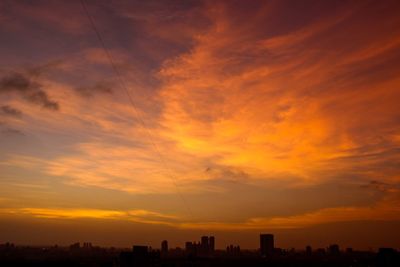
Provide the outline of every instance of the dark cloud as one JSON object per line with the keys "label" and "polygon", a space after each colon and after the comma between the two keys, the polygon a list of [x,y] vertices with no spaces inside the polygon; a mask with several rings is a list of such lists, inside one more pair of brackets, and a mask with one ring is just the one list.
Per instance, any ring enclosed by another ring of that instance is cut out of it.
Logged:
{"label": "dark cloud", "polygon": [[19,110],[7,105],[4,105],[0,107],[0,111],[2,115],[3,114],[9,116],[13,116],[18,117],[22,115],[22,112]]}
{"label": "dark cloud", "polygon": [[32,90],[33,90],[39,85],[35,84],[32,84],[29,78],[19,73],[12,73],[1,78],[0,83],[0,92],[9,92],[13,91],[22,92],[26,92]]}
{"label": "dark cloud", "polygon": [[57,60],[52,60],[43,64],[39,65],[36,65],[32,67],[27,67],[26,70],[29,75],[33,76],[37,76],[48,73],[49,72],[60,67],[64,62],[64,61],[60,59],[55,59]]}
{"label": "dark cloud", "polygon": [[8,128],[3,130],[2,129],[1,133],[7,135],[23,135],[25,134],[21,131],[16,129]]}
{"label": "dark cloud", "polygon": [[0,93],[9,93],[13,92],[18,94],[22,96],[26,100],[30,102],[41,106],[47,109],[54,110],[59,110],[59,105],[56,101],[50,100],[46,92],[41,89],[42,86],[39,83],[32,81],[31,76],[20,73],[15,72],[4,76],[0,80]]}
{"label": "dark cloud", "polygon": [[103,94],[112,94],[112,87],[110,83],[106,82],[99,82],[91,86],[84,86],[75,88],[76,91],[83,96],[88,97],[98,94],[98,93]]}
{"label": "dark cloud", "polygon": [[205,171],[206,175],[213,181],[236,182],[245,182],[250,178],[249,174],[242,170],[238,168],[230,167],[232,166],[226,166],[214,165],[206,168]]}
{"label": "dark cloud", "polygon": [[42,106],[43,107],[52,110],[57,110],[59,109],[59,105],[57,102],[50,100],[45,92],[41,90],[40,90],[33,92],[33,93],[26,96],[25,97],[28,101]]}
{"label": "dark cloud", "polygon": [[380,181],[376,180],[373,180],[368,183],[369,184],[363,185],[361,185],[361,188],[364,188],[371,189],[383,192],[387,192],[389,191],[396,190],[400,189],[400,185],[398,184],[393,184]]}

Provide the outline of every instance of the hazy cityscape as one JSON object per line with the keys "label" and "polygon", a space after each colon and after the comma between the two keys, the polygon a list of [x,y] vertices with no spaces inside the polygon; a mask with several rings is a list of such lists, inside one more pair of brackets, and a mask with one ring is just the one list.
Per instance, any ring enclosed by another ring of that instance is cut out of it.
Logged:
{"label": "hazy cityscape", "polygon": [[89,242],[75,243],[67,247],[59,246],[24,246],[6,243],[0,245],[0,266],[113,266],[117,267],[152,266],[178,267],[183,266],[292,266],[375,266],[379,267],[390,266],[400,266],[400,253],[392,248],[381,248],[377,251],[360,251],[349,248],[342,248],[337,244],[330,244],[324,248],[314,248],[308,246],[301,250],[276,248],[273,234],[259,234],[259,249],[254,250],[242,249],[239,244],[228,244],[225,249],[216,249],[216,236],[202,236],[199,241],[186,241],[183,247],[170,248],[167,240],[161,241],[159,249],[144,245],[134,245],[130,248],[100,247]]}

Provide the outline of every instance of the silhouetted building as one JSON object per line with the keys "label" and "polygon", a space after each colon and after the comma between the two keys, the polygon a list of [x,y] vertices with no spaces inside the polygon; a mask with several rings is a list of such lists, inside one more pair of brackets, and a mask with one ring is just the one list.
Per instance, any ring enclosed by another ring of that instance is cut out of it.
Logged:
{"label": "silhouetted building", "polygon": [[382,267],[389,267],[400,266],[400,258],[399,254],[395,249],[391,248],[379,248],[379,251],[377,257],[377,266]]}
{"label": "silhouetted building", "polygon": [[226,247],[226,251],[229,256],[239,256],[240,254],[240,246],[238,246],[230,245]]}
{"label": "silhouetted building", "polygon": [[283,249],[281,248],[274,248],[274,250],[273,254],[276,255],[283,255]]}
{"label": "silhouetted building", "polygon": [[202,236],[201,239],[201,246],[200,253],[204,255],[208,253],[209,249],[209,240],[208,236]]}
{"label": "silhouetted building", "polygon": [[196,254],[196,244],[194,241],[193,243],[188,241],[188,242],[185,243],[185,251],[188,257],[189,256],[195,256]]}
{"label": "silhouetted building", "polygon": [[306,253],[307,255],[311,255],[312,254],[312,250],[311,246],[306,246]]}
{"label": "silhouetted building", "polygon": [[166,254],[168,253],[168,242],[167,240],[163,240],[161,244],[161,253]]}
{"label": "silhouetted building", "polygon": [[82,248],[85,249],[91,249],[92,247],[92,243],[90,242],[84,242]]}
{"label": "silhouetted building", "polygon": [[119,266],[124,267],[128,267],[136,266],[134,267],[145,266],[154,266],[156,262],[160,261],[160,255],[159,251],[155,250],[152,250],[151,247],[136,245],[134,245],[132,251],[130,252],[126,251],[122,251],[120,254],[119,261]]}
{"label": "silhouetted building", "polygon": [[316,250],[316,254],[321,256],[326,254],[326,252],[324,248],[319,248],[317,249]]}
{"label": "silhouetted building", "polygon": [[210,237],[206,236],[202,236],[200,242],[189,242],[189,241],[185,243],[185,251],[187,256],[191,256],[206,257],[213,255],[215,250],[215,237],[211,236]]}
{"label": "silhouetted building", "polygon": [[210,236],[209,239],[209,251],[212,253],[214,253],[215,249],[215,238],[214,236]]}
{"label": "silhouetted building", "polygon": [[3,244],[0,244],[0,250],[5,250],[14,249],[15,247],[15,245],[13,243],[7,242]]}
{"label": "silhouetted building", "polygon": [[184,258],[185,254],[185,252],[182,248],[178,247],[174,248],[170,248],[168,251],[168,257],[171,258]]}
{"label": "silhouetted building", "polygon": [[266,257],[264,256],[272,255],[274,251],[274,236],[271,234],[260,234],[260,250],[261,256]]}
{"label": "silhouetted building", "polygon": [[78,242],[73,244],[72,244],[69,246],[70,250],[79,250],[80,248],[80,243]]}
{"label": "silhouetted building", "polygon": [[134,245],[132,250],[134,258],[146,258],[148,255],[148,248],[149,247],[145,246]]}
{"label": "silhouetted building", "polygon": [[330,245],[328,249],[329,253],[329,254],[334,255],[339,255],[340,253],[339,245],[335,244],[331,244],[333,245]]}

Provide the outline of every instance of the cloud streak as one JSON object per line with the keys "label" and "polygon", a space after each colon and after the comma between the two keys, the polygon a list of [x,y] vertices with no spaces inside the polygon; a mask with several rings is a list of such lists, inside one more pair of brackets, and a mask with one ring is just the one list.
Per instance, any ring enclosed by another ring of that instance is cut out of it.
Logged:
{"label": "cloud streak", "polygon": [[7,116],[9,116],[20,117],[22,114],[23,113],[19,110],[7,105],[4,105],[0,107],[1,113]]}
{"label": "cloud streak", "polygon": [[112,210],[90,209],[66,209],[32,208],[23,208],[19,209],[3,209],[2,212],[4,213],[20,215],[28,215],[39,218],[52,219],[89,219],[122,220],[130,221],[139,223],[152,224],[164,224],[168,225],[172,224],[171,220],[172,221],[176,220],[176,217],[171,215],[165,215],[160,213],[144,210],[134,210],[124,211]]}
{"label": "cloud streak", "polygon": [[20,73],[11,73],[3,76],[0,80],[0,93],[6,94],[7,93],[16,93],[21,96],[27,101],[40,106],[47,109],[56,111],[59,109],[59,105],[56,101],[50,100],[46,92],[42,90],[42,86],[38,83],[31,80],[31,77]]}

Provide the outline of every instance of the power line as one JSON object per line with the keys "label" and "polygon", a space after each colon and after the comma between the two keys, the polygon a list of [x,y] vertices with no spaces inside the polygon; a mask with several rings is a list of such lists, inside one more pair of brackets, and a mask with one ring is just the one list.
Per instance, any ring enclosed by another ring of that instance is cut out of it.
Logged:
{"label": "power line", "polygon": [[93,30],[95,33],[104,51],[113,71],[115,76],[121,87],[126,92],[127,96],[137,118],[142,125],[142,126],[146,131],[147,137],[149,141],[153,147],[159,158],[162,165],[167,172],[167,176],[172,182],[176,188],[177,192],[181,199],[188,212],[189,216],[192,217],[192,212],[181,192],[177,183],[176,182],[176,178],[171,169],[166,162],[160,150],[154,140],[150,130],[147,126],[145,122],[142,118],[128,88],[125,83],[123,76],[119,70],[116,66],[114,59],[111,53],[105,44],[104,40],[101,35],[93,19],[88,10],[85,0],[80,0],[81,4]]}

